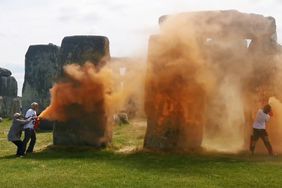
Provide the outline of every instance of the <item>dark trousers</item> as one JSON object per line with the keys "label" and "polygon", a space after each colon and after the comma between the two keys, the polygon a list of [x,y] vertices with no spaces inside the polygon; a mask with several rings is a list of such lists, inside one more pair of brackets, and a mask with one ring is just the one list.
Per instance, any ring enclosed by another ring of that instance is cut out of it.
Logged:
{"label": "dark trousers", "polygon": [[[24,129],[25,134],[23,142],[23,147],[24,151],[26,151],[26,153],[31,153],[33,152],[34,146],[36,142],[36,136],[35,131],[34,129],[26,128],[28,129]],[[26,149],[27,145],[29,141],[30,141],[29,145],[27,149],[27,151]]]}
{"label": "dark trousers", "polygon": [[263,140],[264,144],[265,145],[267,149],[269,154],[272,155],[273,155],[273,152],[272,147],[269,140],[268,135],[265,129],[253,129],[253,135],[251,136],[250,149],[253,155],[255,149],[256,143],[260,137]]}
{"label": "dark trousers", "polygon": [[23,143],[24,142],[20,140],[18,141],[11,141],[17,146],[17,150],[16,154],[17,156],[24,155]]}

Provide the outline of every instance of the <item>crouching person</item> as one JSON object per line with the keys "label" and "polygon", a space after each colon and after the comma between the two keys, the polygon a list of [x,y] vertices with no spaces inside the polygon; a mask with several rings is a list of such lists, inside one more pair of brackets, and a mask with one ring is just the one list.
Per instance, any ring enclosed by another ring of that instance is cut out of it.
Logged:
{"label": "crouching person", "polygon": [[29,118],[25,120],[19,113],[15,113],[13,117],[13,119],[11,127],[8,134],[8,141],[10,141],[14,143],[17,147],[17,150],[16,155],[19,156],[23,156],[25,151],[24,150],[23,145],[23,141],[21,139],[21,135],[23,128],[24,125],[32,121],[32,118]]}

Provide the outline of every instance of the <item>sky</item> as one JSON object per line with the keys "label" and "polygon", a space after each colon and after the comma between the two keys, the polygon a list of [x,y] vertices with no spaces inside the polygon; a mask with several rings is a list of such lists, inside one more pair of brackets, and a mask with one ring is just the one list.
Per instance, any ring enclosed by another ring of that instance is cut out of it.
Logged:
{"label": "sky", "polygon": [[18,95],[21,96],[22,87],[24,79],[24,71],[25,53],[30,45],[51,43],[60,46],[62,40],[65,36],[80,35],[100,35],[107,36],[110,41],[110,50],[111,56],[118,57],[146,56],[148,39],[151,34],[158,33],[158,18],[162,15],[189,11],[212,10],[223,10],[234,9],[242,12],[262,14],[265,16],[272,16],[276,19],[278,38],[278,42],[282,44],[282,0],[150,0],[65,0],[0,0],[0,66],[11,70],[13,75],[18,80]]}

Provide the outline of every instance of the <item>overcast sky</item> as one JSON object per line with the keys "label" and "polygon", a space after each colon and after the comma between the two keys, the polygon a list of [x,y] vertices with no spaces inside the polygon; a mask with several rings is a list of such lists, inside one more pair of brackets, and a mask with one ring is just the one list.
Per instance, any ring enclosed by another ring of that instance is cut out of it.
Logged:
{"label": "overcast sky", "polygon": [[110,41],[110,50],[112,56],[133,56],[146,54],[148,35],[158,32],[158,17],[161,15],[187,11],[210,10],[236,9],[242,12],[262,14],[266,16],[272,16],[276,18],[278,34],[278,40],[281,44],[282,30],[282,0],[179,0],[82,0],[0,0],[0,66],[11,70],[18,82],[20,96],[24,77],[24,58],[29,45],[54,43],[59,46],[64,36],[75,35],[103,35],[108,37]]}

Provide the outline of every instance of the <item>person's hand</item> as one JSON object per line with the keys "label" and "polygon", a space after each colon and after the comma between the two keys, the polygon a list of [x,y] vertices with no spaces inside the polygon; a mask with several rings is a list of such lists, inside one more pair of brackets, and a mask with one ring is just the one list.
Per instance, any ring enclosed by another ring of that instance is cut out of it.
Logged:
{"label": "person's hand", "polygon": [[271,110],[269,113],[270,118],[271,117],[273,117],[273,112]]}

